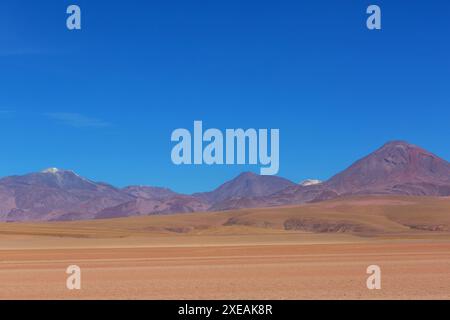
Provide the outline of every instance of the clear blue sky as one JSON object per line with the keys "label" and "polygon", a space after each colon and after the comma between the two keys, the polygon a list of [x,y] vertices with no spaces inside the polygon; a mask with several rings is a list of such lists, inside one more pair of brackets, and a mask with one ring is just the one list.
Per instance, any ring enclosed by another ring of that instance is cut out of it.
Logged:
{"label": "clear blue sky", "polygon": [[[421,146],[450,160],[450,2],[441,0],[397,1],[315,1],[176,0],[163,1],[39,0],[3,0],[0,4],[0,147],[0,176],[31,172],[54,166],[73,170],[86,177],[120,186],[139,184],[167,186],[181,192],[203,191],[214,187],[244,170],[259,171],[259,167],[223,166],[173,166],[170,157],[172,130],[184,127],[191,128],[194,120],[203,120],[205,127],[226,128],[279,128],[281,138],[280,175],[298,181],[307,178],[326,179],[389,140],[402,139]],[[66,9],[69,4],[79,4],[82,10],[82,31],[69,32],[65,27]],[[379,4],[382,9],[382,31],[370,31],[365,27],[366,9],[369,4]]]}

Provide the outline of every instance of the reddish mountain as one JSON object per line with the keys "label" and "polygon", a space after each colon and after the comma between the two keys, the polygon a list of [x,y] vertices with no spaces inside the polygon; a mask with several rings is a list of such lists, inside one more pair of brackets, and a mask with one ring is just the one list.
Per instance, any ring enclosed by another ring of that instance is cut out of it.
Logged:
{"label": "reddish mountain", "polygon": [[333,177],[324,184],[326,188],[331,189],[340,194],[397,194],[416,195],[445,196],[450,195],[450,163],[423,149],[414,145],[400,141],[394,141],[388,143],[373,153],[355,163],[346,170]]}
{"label": "reddish mountain", "polygon": [[258,206],[272,206],[322,201],[346,195],[365,195],[392,194],[422,196],[450,196],[450,163],[419,147],[402,141],[394,141],[386,144],[379,149],[360,160],[322,184],[306,186],[299,186],[288,188],[277,193],[268,198],[253,199],[253,203],[258,202]]}

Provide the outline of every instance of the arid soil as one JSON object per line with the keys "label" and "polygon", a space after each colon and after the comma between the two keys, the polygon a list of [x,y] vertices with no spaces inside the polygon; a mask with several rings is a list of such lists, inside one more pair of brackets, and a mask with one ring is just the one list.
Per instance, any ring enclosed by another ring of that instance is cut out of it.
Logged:
{"label": "arid soil", "polygon": [[[28,224],[0,224],[0,299],[450,299],[450,223],[449,199],[411,198],[360,198],[326,202],[298,207],[245,210],[230,212],[148,217],[76,222]],[[81,290],[67,290],[65,269],[70,265],[77,265],[82,269]],[[382,290],[369,290],[366,286],[366,270],[369,265],[381,266]]]}

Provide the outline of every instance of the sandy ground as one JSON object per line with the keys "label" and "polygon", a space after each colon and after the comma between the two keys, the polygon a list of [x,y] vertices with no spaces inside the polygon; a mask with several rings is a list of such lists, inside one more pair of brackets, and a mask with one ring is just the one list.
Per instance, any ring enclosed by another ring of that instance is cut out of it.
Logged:
{"label": "sandy ground", "polygon": [[[350,203],[328,203],[298,208],[251,210],[223,213],[118,219],[99,221],[23,224],[0,224],[0,299],[450,299],[450,262],[449,201],[420,200],[420,204],[408,201],[384,201],[380,204],[360,200]],[[346,232],[312,232],[283,229],[284,221],[298,218],[309,229],[344,225]],[[70,265],[81,266],[81,290],[67,290],[65,269]],[[368,265],[381,266],[382,290],[369,290],[366,286]],[[361,230],[356,233],[347,230]]]}
{"label": "sandy ground", "polygon": [[[409,243],[311,244],[297,245],[293,244],[197,246],[131,248],[2,250],[0,269],[0,299],[363,299],[450,299],[450,243],[430,242],[426,243]],[[82,268],[82,288],[78,291],[67,290],[65,269],[73,263]],[[382,290],[368,290],[366,286],[366,268],[373,264],[380,265],[382,272]]]}

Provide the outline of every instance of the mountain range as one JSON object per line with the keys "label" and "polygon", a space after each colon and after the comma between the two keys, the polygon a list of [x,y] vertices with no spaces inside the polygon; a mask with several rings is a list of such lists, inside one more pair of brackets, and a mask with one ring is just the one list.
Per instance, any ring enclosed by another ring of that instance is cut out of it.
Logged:
{"label": "mountain range", "polygon": [[53,168],[21,176],[11,176],[0,179],[0,221],[55,221],[111,218],[141,215],[182,213],[226,210],[257,207],[267,207],[317,202],[352,195],[375,195],[450,196],[450,163],[419,147],[402,141],[392,141],[365,157],[357,161],[348,168],[326,181],[308,180],[300,184],[275,176],[262,176],[248,172],[243,173],[234,179],[223,184],[213,191],[189,195],[179,194],[169,189],[146,186],[131,186],[121,189],[105,183],[95,182],[79,176],[71,171]]}

